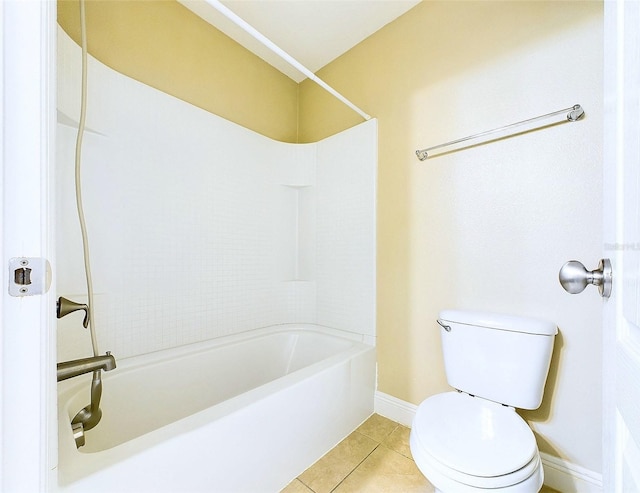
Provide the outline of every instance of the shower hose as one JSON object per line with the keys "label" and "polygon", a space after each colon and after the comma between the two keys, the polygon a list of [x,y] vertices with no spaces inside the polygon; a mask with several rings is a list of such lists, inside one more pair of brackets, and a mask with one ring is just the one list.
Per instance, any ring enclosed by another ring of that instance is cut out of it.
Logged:
{"label": "shower hose", "polygon": [[94,314],[94,299],[93,287],[90,264],[90,257],[88,237],[82,198],[81,168],[82,160],[82,144],[86,122],[87,90],[87,50],[86,29],[85,6],[84,0],[80,0],[80,18],[82,59],[81,66],[81,98],[80,115],[77,134],[75,152],[75,189],[76,203],[82,238],[84,265],[86,280],[88,297],[89,317],[89,327],[92,346],[94,357],[99,355],[95,329]]}

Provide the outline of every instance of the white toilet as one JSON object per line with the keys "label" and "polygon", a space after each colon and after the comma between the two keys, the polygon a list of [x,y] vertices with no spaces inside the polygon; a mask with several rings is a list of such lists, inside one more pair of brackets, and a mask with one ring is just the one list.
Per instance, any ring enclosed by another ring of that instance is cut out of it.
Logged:
{"label": "white toilet", "polygon": [[537,319],[473,311],[447,310],[441,312],[438,321],[441,326],[442,346],[448,383],[456,390],[432,396],[420,404],[413,422],[410,438],[411,451],[416,464],[425,477],[442,493],[474,493],[489,490],[493,493],[535,493],[542,487],[544,475],[535,437],[526,422],[515,412],[515,408],[535,409],[540,406],[550,363],[557,328],[555,324]]}

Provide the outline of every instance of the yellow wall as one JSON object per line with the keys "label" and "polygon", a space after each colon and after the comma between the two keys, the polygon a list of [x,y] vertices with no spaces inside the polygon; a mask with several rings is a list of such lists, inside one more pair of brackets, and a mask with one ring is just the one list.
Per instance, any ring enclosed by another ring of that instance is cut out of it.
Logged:
{"label": "yellow wall", "polygon": [[[569,258],[599,258],[601,243],[602,2],[557,2],[425,1],[319,71],[318,75],[379,121],[377,308],[379,390],[415,405],[430,395],[449,389],[444,373],[436,316],[443,308],[469,308],[535,316],[555,321],[560,328],[543,406],[537,411],[523,413],[537,434],[541,450],[595,471],[600,471],[600,332],[598,300],[573,298],[562,291],[557,280],[557,270]],[[576,124],[567,124],[419,162],[413,151],[577,104],[585,106],[588,118]],[[359,117],[307,80],[299,86],[299,141],[312,142],[360,122]],[[593,430],[594,436],[582,436],[585,429]],[[589,382],[588,397],[583,390],[584,382]]]}
{"label": "yellow wall", "polygon": [[[280,141],[295,142],[297,138],[297,84],[293,81],[204,21],[174,0],[86,0],[86,9],[88,48],[90,53],[103,63],[126,75],[243,126]],[[80,37],[79,4],[77,0],[58,0],[58,23],[79,44]]]}

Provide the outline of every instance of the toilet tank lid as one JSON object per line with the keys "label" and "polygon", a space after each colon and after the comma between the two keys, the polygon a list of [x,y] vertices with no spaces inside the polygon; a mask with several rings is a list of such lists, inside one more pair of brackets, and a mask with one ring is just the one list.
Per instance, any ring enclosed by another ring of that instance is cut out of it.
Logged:
{"label": "toilet tank lid", "polygon": [[448,309],[440,312],[439,319],[445,321],[509,331],[543,335],[555,335],[558,331],[556,324],[546,320],[530,317],[479,311],[469,310]]}

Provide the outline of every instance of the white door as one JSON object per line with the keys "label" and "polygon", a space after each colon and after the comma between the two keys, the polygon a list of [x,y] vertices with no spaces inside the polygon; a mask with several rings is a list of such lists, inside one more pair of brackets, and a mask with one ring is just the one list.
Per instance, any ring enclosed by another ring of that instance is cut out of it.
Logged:
{"label": "white door", "polygon": [[[56,443],[55,370],[55,305],[53,290],[41,295],[11,296],[8,288],[16,277],[9,267],[9,258],[52,258],[53,246],[51,230],[52,198],[49,177],[53,172],[55,109],[55,1],[2,0],[0,4],[0,153],[2,161],[2,183],[0,187],[1,269],[0,317],[2,322],[0,338],[0,492],[36,492],[49,490],[49,473],[55,464]],[[19,286],[26,292],[33,292],[33,284]],[[35,266],[36,262],[29,260],[28,266]],[[36,268],[29,276],[38,276]]]}
{"label": "white door", "polygon": [[613,269],[613,288],[611,298],[605,302],[603,325],[604,379],[603,479],[605,492],[640,492],[640,28],[640,1],[605,1],[605,193],[604,257],[611,258]]}

